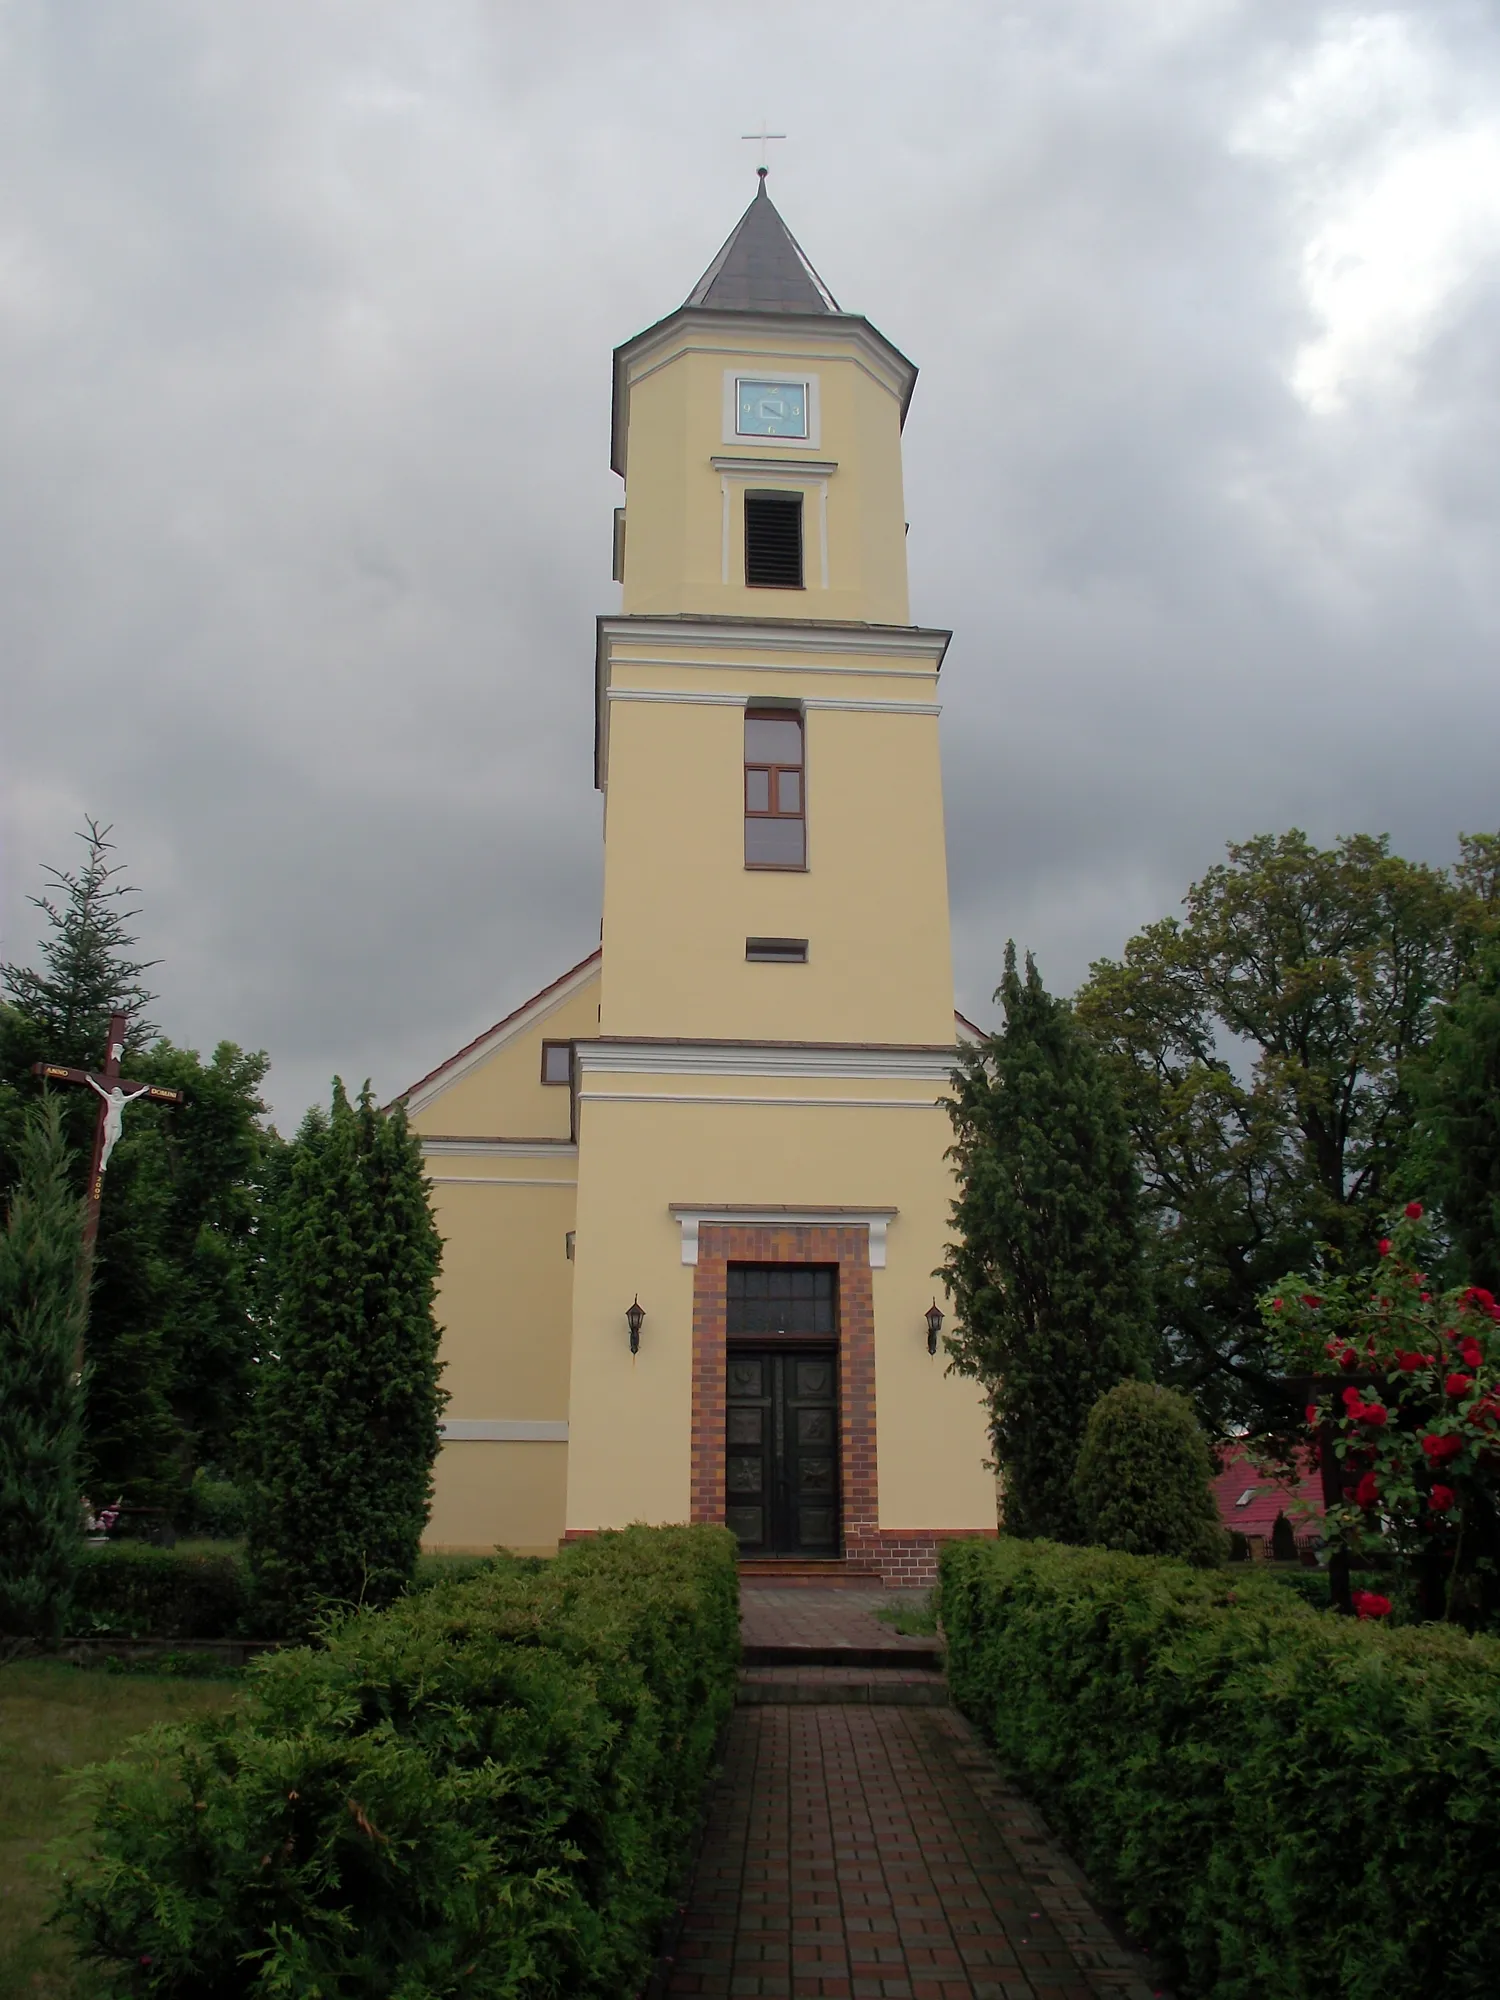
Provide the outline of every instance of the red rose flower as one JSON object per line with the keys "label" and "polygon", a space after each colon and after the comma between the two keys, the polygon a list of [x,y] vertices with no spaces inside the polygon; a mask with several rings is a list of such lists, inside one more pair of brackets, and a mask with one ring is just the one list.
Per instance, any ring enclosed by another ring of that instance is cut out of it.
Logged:
{"label": "red rose flower", "polygon": [[1382,1427],[1388,1422],[1388,1412],[1384,1407],[1377,1404],[1365,1404],[1358,1414],[1359,1420],[1376,1427]]}
{"label": "red rose flower", "polygon": [[1279,1313],[1283,1308],[1283,1300],[1279,1297],[1275,1297],[1272,1302],[1272,1310]]}
{"label": "red rose flower", "polygon": [[1318,1405],[1310,1403],[1306,1406],[1305,1413],[1306,1422],[1310,1427],[1319,1423],[1320,1413]]}
{"label": "red rose flower", "polygon": [[1466,1365],[1475,1371],[1482,1365],[1483,1355],[1479,1343],[1471,1337],[1462,1342],[1460,1348],[1461,1356]]}
{"label": "red rose flower", "polygon": [[1473,1385],[1471,1376],[1459,1373],[1452,1373],[1445,1379],[1445,1395],[1454,1398],[1460,1398],[1467,1394]]}
{"label": "red rose flower", "polygon": [[1356,1351],[1351,1347],[1345,1347],[1340,1357],[1340,1366],[1347,1370],[1358,1366],[1358,1357]]}
{"label": "red rose flower", "polygon": [[1423,1208],[1421,1202],[1413,1201],[1407,1204],[1404,1211],[1406,1218],[1410,1220],[1419,1220],[1423,1214]]}
{"label": "red rose flower", "polygon": [[1343,1391],[1341,1400],[1351,1417],[1362,1407],[1363,1401],[1360,1391],[1351,1385]]}
{"label": "red rose flower", "polygon": [[1389,1598],[1377,1593],[1360,1591],[1353,1593],[1351,1600],[1357,1617],[1362,1620],[1382,1619],[1389,1616],[1392,1608]]}
{"label": "red rose flower", "polygon": [[1455,1490],[1444,1484],[1434,1484],[1431,1490],[1429,1505],[1432,1512],[1436,1514],[1444,1514],[1451,1510],[1456,1500]]}
{"label": "red rose flower", "polygon": [[1408,1373],[1414,1372],[1424,1364],[1424,1357],[1419,1353],[1408,1351],[1397,1351],[1395,1358],[1400,1369]]}
{"label": "red rose flower", "polygon": [[1320,1297],[1309,1294],[1302,1294],[1302,1303],[1310,1309],[1318,1309],[1322,1302]]}
{"label": "red rose flower", "polygon": [[1379,1255],[1383,1258],[1389,1255],[1392,1247],[1390,1238],[1383,1238],[1379,1240],[1377,1247]]}
{"label": "red rose flower", "polygon": [[1421,1449],[1433,1465],[1442,1463],[1456,1456],[1463,1448],[1463,1440],[1455,1435],[1426,1434],[1421,1440]]}
{"label": "red rose flower", "polygon": [[1379,1496],[1379,1484],[1374,1472],[1366,1472],[1361,1478],[1355,1491],[1355,1504],[1363,1508],[1369,1508],[1374,1506]]}

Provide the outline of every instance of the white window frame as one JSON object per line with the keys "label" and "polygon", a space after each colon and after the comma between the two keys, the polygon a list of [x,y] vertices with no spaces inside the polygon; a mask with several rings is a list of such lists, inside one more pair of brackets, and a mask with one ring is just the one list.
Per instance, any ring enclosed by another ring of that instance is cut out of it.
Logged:
{"label": "white window frame", "polygon": [[[821,444],[821,418],[818,376],[746,366],[724,370],[723,403],[723,442],[765,448],[807,451],[819,449]],[[769,437],[759,433],[747,434],[738,432],[739,384],[742,380],[803,386],[807,418],[807,436],[799,438]]]}

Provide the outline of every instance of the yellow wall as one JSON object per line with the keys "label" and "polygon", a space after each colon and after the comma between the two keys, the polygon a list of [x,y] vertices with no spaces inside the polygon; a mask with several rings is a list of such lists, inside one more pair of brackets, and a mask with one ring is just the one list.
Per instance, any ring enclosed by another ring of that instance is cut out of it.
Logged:
{"label": "yellow wall", "polygon": [[[411,1121],[426,1140],[426,1164],[444,1252],[437,1304],[448,1420],[565,1420],[568,1414],[572,1273],[565,1246],[576,1212],[577,1152],[570,1142],[571,1090],[540,1083],[542,1044],[597,1031],[598,967],[590,967],[556,999],[529,1010],[469,1067],[457,1058],[454,1076],[421,1090]],[[562,1532],[568,1444],[467,1440],[445,1444],[436,1467],[434,1508],[424,1540],[430,1546],[554,1549]]]}
{"label": "yellow wall", "polygon": [[[744,867],[743,710],[735,705],[619,700],[610,701],[601,1029],[604,1033],[943,1044],[952,1041],[952,983],[938,734],[936,714],[809,708],[805,716],[807,863],[805,871],[759,871]],[[677,672],[617,665],[614,685],[655,690],[671,679],[674,694],[742,692],[751,675],[713,674],[685,663]],[[932,681],[851,677],[836,680],[837,698],[932,705]],[[805,966],[746,963],[745,939],[762,935],[808,938]],[[790,667],[755,678],[754,697],[795,689],[826,697],[827,681]]]}
{"label": "yellow wall", "polygon": [[565,1041],[597,1032],[598,971],[591,967],[579,988],[527,1021],[521,1031],[501,1043],[475,1067],[458,1076],[412,1113],[412,1126],[422,1135],[447,1134],[480,1137],[544,1137],[567,1140],[570,1129],[570,1091],[565,1087],[541,1084],[540,1073],[542,1041]]}
{"label": "yellow wall", "polygon": [[[974,1384],[944,1374],[944,1359],[927,1355],[924,1319],[946,1235],[950,1179],[943,1155],[952,1133],[932,1087],[912,1083],[616,1076],[589,1068],[580,1109],[581,1162],[575,1278],[568,1526],[587,1528],[688,1518],[691,1432],[692,1269],[681,1262],[681,1233],[669,1203],[895,1206],[900,1212],[888,1229],[887,1269],[873,1271],[880,1524],[888,1528],[995,1527],[995,1499],[982,1401]],[[757,1096],[771,1102],[739,1106],[645,1102],[644,1094]],[[623,1314],[637,1292],[647,1313],[639,1356],[631,1357]],[[812,1095],[844,1099],[850,1108],[781,1107],[774,1100]],[[912,1109],[882,1110],[857,1101],[875,1096],[909,1098]],[[640,1103],[594,1100],[593,1090],[641,1094]]]}
{"label": "yellow wall", "polygon": [[[857,331],[815,321],[766,326],[725,325],[722,314],[692,314],[629,361],[624,609],[626,613],[701,612],[770,618],[861,619],[900,626],[909,619],[900,450],[900,377]],[[746,589],[743,564],[743,479],[729,477],[729,577],[724,581],[723,476],[713,458],[776,460],[781,477],[756,475],[747,482],[754,491],[786,485],[804,493],[805,587],[801,590]],[[756,368],[817,376],[821,417],[819,443],[812,448],[773,439],[724,437],[724,370],[753,373]],[[828,585],[823,584],[822,494],[809,466],[831,462],[838,468],[826,479]]]}
{"label": "yellow wall", "polygon": [[553,1554],[559,1539],[566,1485],[567,1445],[547,1443],[468,1443],[446,1445],[440,1460],[436,1496],[424,1543],[427,1547],[484,1552],[502,1546],[522,1554]]}

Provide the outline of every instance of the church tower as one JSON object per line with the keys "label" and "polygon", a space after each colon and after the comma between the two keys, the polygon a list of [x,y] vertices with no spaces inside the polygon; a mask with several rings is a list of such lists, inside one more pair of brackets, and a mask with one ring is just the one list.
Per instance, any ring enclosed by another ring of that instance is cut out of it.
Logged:
{"label": "church tower", "polygon": [[439,1308],[449,1401],[428,1541],[435,1546],[552,1551],[561,1539],[634,1522],[726,1522],[752,1565],[838,1567],[898,1584],[931,1582],[941,1538],[996,1530],[985,1412],[976,1386],[947,1372],[935,1325],[952,1193],[944,1096],[962,1023],[953,1013],[939,742],[939,677],[949,634],[909,623],[900,442],[917,370],[865,317],[842,310],[771,204],[763,173],[750,207],[685,303],[615,352],[612,463],[627,485],[614,536],[621,608],[597,624],[595,768],[605,802],[601,946],[404,1093],[426,1156],[445,1251]]}
{"label": "church tower", "polygon": [[[854,1560],[896,1576],[929,1569],[936,1532],[994,1526],[979,1398],[927,1352],[926,1319],[947,1229],[949,1123],[940,1105],[955,1042],[938,730],[938,676],[950,634],[909,623],[900,440],[917,370],[865,317],[842,311],[772,205],[763,169],[755,199],[684,305],[615,352],[612,464],[627,486],[615,533],[621,612],[598,621],[596,775],[605,797],[604,911],[597,1034],[575,1043],[579,1176],[571,1358],[568,1532],[638,1520],[726,1519],[756,1557]],[[646,1309],[637,1354],[621,1335],[633,1300]]]}

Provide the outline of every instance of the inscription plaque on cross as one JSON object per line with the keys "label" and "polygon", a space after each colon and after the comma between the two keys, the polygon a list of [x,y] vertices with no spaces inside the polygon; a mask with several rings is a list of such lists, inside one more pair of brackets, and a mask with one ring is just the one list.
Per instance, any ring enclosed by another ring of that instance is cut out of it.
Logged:
{"label": "inscription plaque on cross", "polygon": [[125,1106],[140,1099],[152,1103],[181,1104],[186,1100],[184,1091],[123,1079],[120,1073],[120,1059],[124,1052],[127,1015],[115,1012],[110,1019],[105,1063],[99,1074],[69,1066],[40,1062],[32,1065],[33,1073],[50,1083],[64,1083],[92,1089],[100,1100],[87,1188],[84,1244],[86,1257],[91,1252],[97,1233],[104,1177],[112,1151],[122,1132]]}

